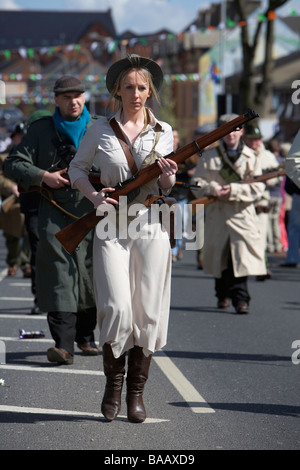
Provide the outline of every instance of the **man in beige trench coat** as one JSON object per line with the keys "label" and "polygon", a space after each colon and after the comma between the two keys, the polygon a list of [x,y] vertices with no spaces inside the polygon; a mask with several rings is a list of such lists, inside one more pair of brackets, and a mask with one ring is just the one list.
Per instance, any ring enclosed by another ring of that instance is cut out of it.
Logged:
{"label": "man in beige trench coat", "polygon": [[[206,208],[203,256],[203,267],[205,272],[215,277],[215,289],[219,308],[228,308],[230,304],[230,298],[237,313],[241,314],[249,312],[250,297],[247,284],[247,276],[252,275],[262,275],[266,274],[264,255],[264,246],[254,206],[254,202],[261,197],[265,187],[264,183],[245,184],[240,182],[246,178],[261,174],[261,166],[253,151],[244,144],[241,140],[243,129],[229,133],[217,146],[204,152],[200,159],[192,183],[200,185],[199,189],[192,190],[196,197],[209,196],[216,196],[215,201]],[[220,116],[220,125],[230,121],[238,116],[233,114]]]}

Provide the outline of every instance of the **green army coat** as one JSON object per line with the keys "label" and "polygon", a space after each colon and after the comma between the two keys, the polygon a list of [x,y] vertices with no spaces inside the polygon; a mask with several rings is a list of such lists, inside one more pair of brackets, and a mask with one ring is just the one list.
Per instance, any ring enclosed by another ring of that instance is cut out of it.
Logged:
{"label": "green army coat", "polygon": [[[55,233],[76,220],[72,215],[79,217],[93,210],[93,205],[78,191],[68,186],[55,190],[51,189],[49,193],[43,193],[39,209],[39,244],[36,259],[36,277],[38,306],[42,312],[58,311],[79,312],[95,306],[93,290],[92,267],[92,240],[93,234],[92,230],[80,244],[75,252],[71,256],[67,253],[55,237]],[[51,117],[45,117],[32,123],[22,141],[5,161],[4,171],[6,176],[17,182],[23,189],[28,190],[31,186],[40,185],[45,170],[58,167],[65,168],[64,164],[60,165],[60,160],[52,140],[58,135]],[[47,199],[53,199],[63,210],[59,208]]]}

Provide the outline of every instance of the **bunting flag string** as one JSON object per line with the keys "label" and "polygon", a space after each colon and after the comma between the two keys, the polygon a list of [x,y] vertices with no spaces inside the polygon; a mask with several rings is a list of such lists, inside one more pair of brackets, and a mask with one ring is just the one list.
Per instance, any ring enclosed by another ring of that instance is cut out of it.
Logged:
{"label": "bunting flag string", "polygon": [[[29,104],[47,105],[53,103],[53,98],[52,87],[53,83],[60,75],[53,74],[51,75],[31,74],[27,77],[23,77],[19,74],[9,74],[11,75],[0,74],[0,80],[4,80],[6,82],[16,80],[20,80],[23,78],[23,83],[27,79],[32,80],[32,86],[28,87],[26,92],[21,96],[11,96],[7,99],[7,103],[13,104],[17,106],[21,104]],[[105,75],[85,75],[82,79],[86,84],[87,102],[91,99],[92,96],[104,102],[108,99],[108,95],[105,83]],[[163,77],[166,83],[188,81],[198,83],[203,79],[207,77],[211,77],[215,83],[218,83],[218,76],[219,70],[215,67],[213,67],[208,73],[174,74],[167,74]]]}
{"label": "bunting flag string", "polygon": [[[38,64],[44,54],[50,57],[57,55],[58,56],[68,53],[83,53],[93,59],[93,54],[99,46],[104,49],[105,48],[111,55],[118,47],[130,48],[138,44],[146,46],[148,39],[145,37],[122,39],[114,40],[107,38],[102,43],[94,42],[88,45],[82,44],[71,44],[37,48],[29,48],[21,47],[16,50],[4,50],[0,51],[0,60],[2,55],[6,61],[12,60],[12,55],[18,53],[22,59],[27,59]],[[48,73],[20,73],[6,73],[0,74],[0,80],[7,82],[27,82],[29,86],[26,96],[18,97],[10,97],[9,102],[18,106],[21,102],[30,104],[41,103],[46,105],[52,102],[52,94],[48,84],[56,80],[60,74]],[[212,63],[210,70],[206,73],[178,74],[167,74],[163,77],[166,83],[187,81],[196,83],[209,78],[217,85],[220,83],[222,73],[215,63]],[[105,74],[95,74],[87,73],[82,79],[86,82],[88,92],[92,95],[105,100],[107,97],[107,92],[105,84]],[[204,35],[217,28],[210,26],[206,28],[198,28],[192,24],[188,32],[177,35],[171,33],[158,35],[154,40],[159,41],[173,40],[175,38],[182,40],[186,34],[193,34],[199,32]],[[219,29],[224,29],[231,30],[237,26],[245,28],[246,22],[240,21],[237,23],[226,17],[226,23],[218,26]],[[258,14],[257,20],[263,22],[269,20],[271,21],[276,19],[276,15],[275,11],[269,11],[268,15]],[[293,10],[289,16],[298,16],[297,11]],[[281,36],[279,40],[285,40]],[[31,86],[28,82],[32,82]],[[87,63],[90,65],[91,61]]]}
{"label": "bunting flag string", "polygon": [[[36,54],[46,54],[50,56],[60,52],[66,48],[69,52],[73,50],[78,52],[86,46],[79,44],[69,44],[71,45],[61,46],[63,45],[38,48],[28,48],[20,47],[19,49],[9,50],[10,49],[0,50],[0,55],[2,54],[7,61],[11,60],[12,53],[18,53],[23,58],[34,60]],[[104,48],[111,54],[119,47],[132,47],[137,44],[145,46],[149,43],[146,37],[135,37],[137,38],[123,39],[122,38],[114,40],[108,37],[105,41]],[[175,38],[182,40],[185,34],[192,34],[198,31],[204,35],[212,30],[225,28],[224,27],[223,23],[218,26],[210,26],[197,28],[197,25],[192,25],[186,33],[181,33],[177,35],[172,33],[158,35],[157,40],[160,41],[171,40]],[[267,15],[258,12],[257,19],[258,21],[262,22],[275,20],[277,18],[275,10],[270,10]],[[242,27],[246,27],[246,21],[240,21],[236,22],[227,17],[225,27],[231,29],[237,26]],[[94,41],[90,46],[91,53],[101,44]],[[298,16],[298,12],[294,9],[290,11],[289,16]]]}
{"label": "bunting flag string", "polygon": [[[7,74],[3,73],[5,74],[0,74],[0,80],[3,80],[4,82],[13,81],[20,81],[18,82],[29,80],[36,83],[36,85],[47,86],[45,83],[54,81],[62,75],[60,74],[35,74],[31,73],[29,74],[15,73]],[[164,78],[167,83],[173,82],[184,81],[190,81],[197,82],[207,74],[191,73],[189,74],[165,74]],[[82,80],[89,84],[97,83],[99,89],[106,89],[105,81],[106,75],[104,74],[100,75],[88,74],[84,76],[83,75]],[[217,82],[217,77],[220,73],[219,69],[214,64],[210,71],[210,76]]]}

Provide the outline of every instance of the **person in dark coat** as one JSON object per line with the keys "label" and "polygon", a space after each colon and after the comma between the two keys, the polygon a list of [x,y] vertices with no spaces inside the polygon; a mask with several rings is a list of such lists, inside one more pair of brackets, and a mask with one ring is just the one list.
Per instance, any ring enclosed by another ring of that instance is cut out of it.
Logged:
{"label": "person in dark coat", "polygon": [[91,117],[85,105],[84,85],[75,77],[66,75],[55,81],[54,90],[56,107],[53,116],[44,116],[36,120],[30,125],[26,134],[20,143],[5,161],[4,173],[14,180],[26,191],[35,186],[42,187],[38,218],[38,229],[39,241],[36,256],[36,291],[38,308],[44,312],[48,312],[47,318],[51,334],[55,342],[55,346],[48,349],[47,357],[50,362],[73,364],[74,348],[74,341],[86,356],[100,354],[94,342],[94,330],[96,326],[96,315],[92,276],[92,240],[93,232],[91,231],[72,255],[68,254],[56,239],[55,234],[76,219],[93,210],[93,205],[78,190],[72,189],[67,175],[68,165],[75,153],[84,134],[91,121]]}
{"label": "person in dark coat", "polygon": [[5,160],[14,147],[19,144],[25,133],[25,124],[22,122],[16,125],[11,135],[11,143],[4,152],[0,154],[0,197],[4,203],[0,212],[0,229],[2,229],[7,251],[6,261],[8,266],[7,276],[16,276],[19,268],[23,271],[23,278],[31,278],[30,253],[29,237],[24,225],[24,218],[20,206],[20,196],[17,184],[3,174],[3,168]]}

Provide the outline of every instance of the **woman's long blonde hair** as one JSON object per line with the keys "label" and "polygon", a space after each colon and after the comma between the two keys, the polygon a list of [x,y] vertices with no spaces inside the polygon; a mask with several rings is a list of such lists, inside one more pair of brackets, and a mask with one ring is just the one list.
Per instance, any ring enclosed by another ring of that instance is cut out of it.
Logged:
{"label": "woman's long blonde hair", "polygon": [[117,94],[122,84],[129,72],[135,70],[140,73],[144,76],[145,80],[149,87],[150,95],[154,97],[159,104],[159,97],[156,89],[153,83],[152,76],[148,69],[141,67],[137,64],[137,65],[133,64],[133,65],[125,69],[120,73],[115,82],[112,90],[110,94],[110,103],[112,101],[115,112],[122,108],[122,102],[121,98]]}

